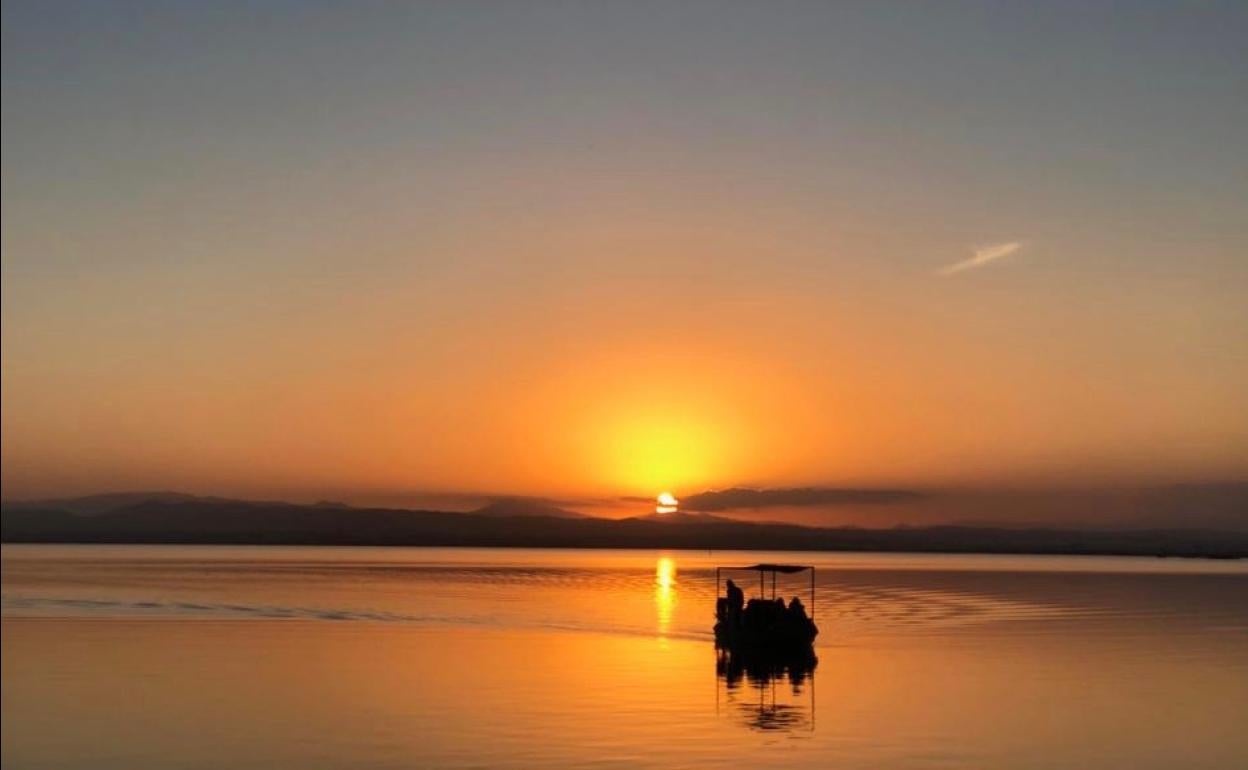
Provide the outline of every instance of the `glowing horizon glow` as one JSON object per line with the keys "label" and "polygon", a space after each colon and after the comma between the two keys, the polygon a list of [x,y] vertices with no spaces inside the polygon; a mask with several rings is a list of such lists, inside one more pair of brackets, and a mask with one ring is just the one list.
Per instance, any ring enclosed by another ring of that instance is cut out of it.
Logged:
{"label": "glowing horizon glow", "polygon": [[[1150,30],[1107,26],[1164,56],[1105,56],[1100,35],[1076,35],[1071,52],[1106,68],[1074,89],[1053,77],[1044,37],[1000,37],[971,9],[949,29],[959,44],[934,46],[904,14],[825,2],[778,14],[763,4],[716,11],[714,25],[681,2],[654,13],[626,3],[526,10],[441,3],[304,13],[285,8],[260,27],[247,7],[187,3],[165,14],[77,13],[70,3],[7,3],[6,22],[0,467],[6,499],[43,499],[159,488],[230,498],[358,501],[417,492],[621,500],[621,516],[649,508],[655,489],[823,485],[926,487],[1153,485],[1248,477],[1248,384],[1244,199],[1242,101],[1239,24],[1171,11],[1205,30],[1209,45],[1176,47]],[[1191,133],[1139,115],[1182,115],[1194,121]],[[917,119],[931,125],[894,146],[895,127]],[[1032,10],[1001,8],[1001,23],[1031,24]],[[162,40],[182,41],[178,72],[174,78]],[[1201,88],[1136,88],[1146,82],[1201,83]],[[1084,157],[1092,146],[1098,163],[1047,163]],[[739,31],[769,29],[744,47]]]}

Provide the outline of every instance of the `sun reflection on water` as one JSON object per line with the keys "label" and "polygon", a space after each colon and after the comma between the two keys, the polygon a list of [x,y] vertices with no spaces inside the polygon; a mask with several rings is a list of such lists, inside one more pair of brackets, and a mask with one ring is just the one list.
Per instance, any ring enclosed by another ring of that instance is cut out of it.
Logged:
{"label": "sun reflection on water", "polygon": [[677,601],[676,584],[677,570],[675,560],[669,557],[660,557],[656,564],[654,596],[657,614],[658,631],[661,636],[666,636],[670,628],[674,608]]}

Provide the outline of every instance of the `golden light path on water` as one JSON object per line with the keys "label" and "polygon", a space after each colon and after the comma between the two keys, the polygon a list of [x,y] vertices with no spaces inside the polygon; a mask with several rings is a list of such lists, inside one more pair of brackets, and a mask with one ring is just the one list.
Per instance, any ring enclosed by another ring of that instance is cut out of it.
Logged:
{"label": "golden light path on water", "polygon": [[675,560],[669,557],[660,557],[656,564],[654,597],[657,613],[658,634],[662,637],[666,637],[671,625],[674,610],[677,602],[676,583],[677,570]]}

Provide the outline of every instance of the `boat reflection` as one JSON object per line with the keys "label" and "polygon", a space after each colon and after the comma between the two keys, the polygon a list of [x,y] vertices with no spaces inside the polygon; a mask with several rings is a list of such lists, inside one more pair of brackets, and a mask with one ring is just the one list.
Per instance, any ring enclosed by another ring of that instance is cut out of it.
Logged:
{"label": "boat reflection", "polygon": [[[750,655],[719,648],[716,659],[716,705],[718,714],[723,706],[749,728],[766,731],[813,731],[815,726],[814,673],[818,660],[812,651],[781,657],[773,655]],[[721,681],[725,692],[721,699]]]}

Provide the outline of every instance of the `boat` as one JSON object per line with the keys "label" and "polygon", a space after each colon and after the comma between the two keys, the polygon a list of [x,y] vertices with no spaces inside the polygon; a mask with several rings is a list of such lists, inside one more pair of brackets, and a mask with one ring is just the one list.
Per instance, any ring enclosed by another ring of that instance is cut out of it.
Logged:
{"label": "boat", "polygon": [[[814,621],[815,607],[815,570],[814,566],[761,563],[742,567],[716,567],[716,622],[714,628],[716,647],[743,657],[771,657],[800,659],[813,656],[813,643],[819,631]],[[793,576],[809,571],[809,609],[796,597],[786,606],[783,597],[777,597],[777,575]],[[758,593],[746,600],[745,591],[728,576],[734,573],[758,573]]]}

